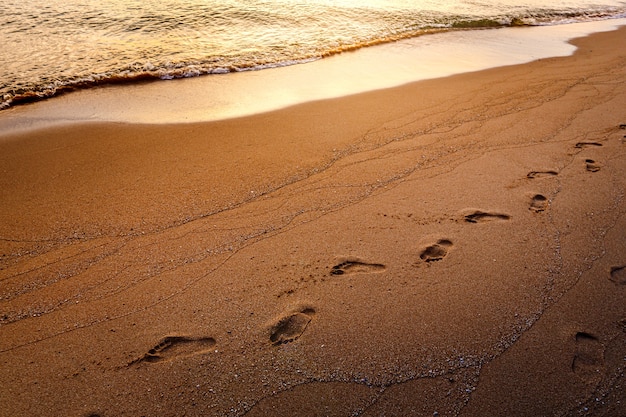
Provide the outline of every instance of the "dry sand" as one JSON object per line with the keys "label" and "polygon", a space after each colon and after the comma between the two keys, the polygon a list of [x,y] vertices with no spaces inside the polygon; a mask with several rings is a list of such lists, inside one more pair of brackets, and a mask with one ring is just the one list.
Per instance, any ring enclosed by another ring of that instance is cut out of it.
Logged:
{"label": "dry sand", "polygon": [[626,344],[626,131],[619,126],[626,122],[626,32],[625,28],[578,40],[576,55],[417,83],[393,89],[301,105],[270,113],[218,122],[165,126],[87,124],[43,129],[0,138],[0,416],[267,416],[369,416],[626,415],[625,359]]}

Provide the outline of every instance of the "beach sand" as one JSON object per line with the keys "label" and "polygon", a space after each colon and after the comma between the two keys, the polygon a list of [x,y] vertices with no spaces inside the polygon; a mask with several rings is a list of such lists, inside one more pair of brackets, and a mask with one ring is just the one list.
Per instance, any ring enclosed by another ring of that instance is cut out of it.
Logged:
{"label": "beach sand", "polygon": [[179,125],[72,124],[0,136],[0,415],[5,416],[349,416],[453,416],[626,415],[626,201],[626,90],[626,28],[577,40],[575,55],[410,84],[401,87],[297,105],[282,110],[230,120]]}

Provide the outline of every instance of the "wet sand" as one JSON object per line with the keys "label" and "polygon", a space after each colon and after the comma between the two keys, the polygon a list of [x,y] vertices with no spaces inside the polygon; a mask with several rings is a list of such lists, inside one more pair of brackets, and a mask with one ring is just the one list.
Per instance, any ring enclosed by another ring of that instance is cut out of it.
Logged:
{"label": "wet sand", "polygon": [[626,28],[577,40],[575,55],[415,83],[392,89],[297,105],[278,111],[235,119],[182,125],[70,124],[0,137],[0,363],[2,416],[272,415],[398,415],[569,415],[626,416],[624,361],[626,353],[626,126],[626,58]]}

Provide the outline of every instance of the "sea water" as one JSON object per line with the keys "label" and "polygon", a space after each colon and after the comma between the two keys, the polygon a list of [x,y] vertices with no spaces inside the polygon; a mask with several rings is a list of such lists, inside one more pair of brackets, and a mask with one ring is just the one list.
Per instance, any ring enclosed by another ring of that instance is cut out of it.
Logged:
{"label": "sea water", "polygon": [[343,0],[10,0],[4,0],[0,16],[0,110],[20,103],[47,98],[67,90],[84,89],[103,84],[134,82],[149,79],[168,79],[264,69],[314,61],[330,56],[400,39],[407,39],[442,31],[471,31],[521,25],[555,25],[574,22],[612,19],[626,16],[626,2],[614,0],[525,0]]}

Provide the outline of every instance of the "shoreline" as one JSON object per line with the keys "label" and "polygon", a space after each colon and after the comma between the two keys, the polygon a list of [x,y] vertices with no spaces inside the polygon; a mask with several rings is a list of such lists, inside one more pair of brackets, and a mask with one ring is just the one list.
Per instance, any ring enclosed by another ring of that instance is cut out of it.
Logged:
{"label": "shoreline", "polygon": [[264,70],[212,75],[172,80],[162,80],[132,84],[109,85],[71,92],[45,100],[17,106],[0,112],[0,132],[11,132],[81,122],[112,122],[154,124],[195,123],[250,116],[312,101],[331,99],[404,85],[429,79],[434,79],[572,54],[576,50],[570,41],[590,34],[613,30],[626,24],[626,18],[574,23],[548,26],[518,27],[463,31],[453,31],[416,37],[348,52],[306,63]]}
{"label": "shoreline", "polygon": [[0,283],[0,371],[5,415],[247,415],[363,415],[592,415],[619,415],[624,411],[626,227],[626,117],[626,27],[575,40],[575,54],[431,80],[334,99],[307,102],[270,112],[210,122],[164,125],[113,123],[72,124],[7,135],[0,139]]}

